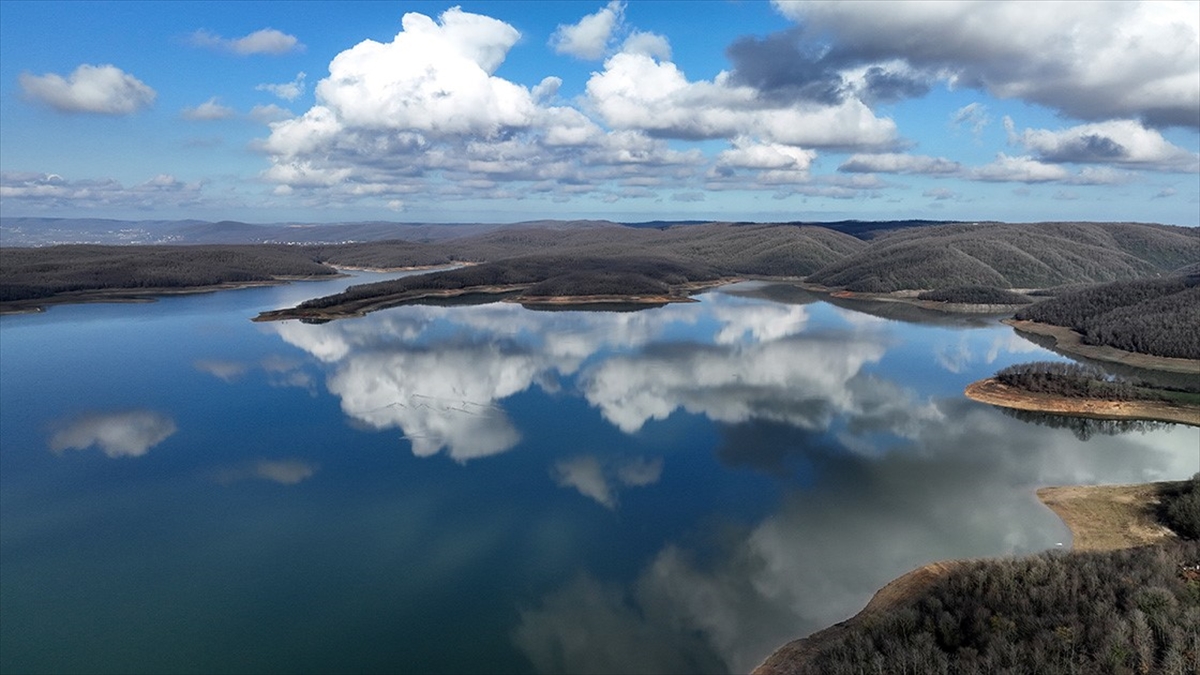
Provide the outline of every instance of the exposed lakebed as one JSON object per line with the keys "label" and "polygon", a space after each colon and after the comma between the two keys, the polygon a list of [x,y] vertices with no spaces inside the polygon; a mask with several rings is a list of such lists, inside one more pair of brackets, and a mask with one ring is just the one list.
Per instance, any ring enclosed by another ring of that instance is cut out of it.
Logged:
{"label": "exposed lakebed", "polygon": [[1033,494],[1044,484],[1138,483],[1185,478],[1200,469],[1200,429],[1167,426],[1111,435],[1033,424],[962,397],[963,387],[1015,362],[1058,358],[993,320],[892,321],[827,303],[793,286],[761,283],[731,285],[695,296],[699,301],[634,312],[531,311],[515,304],[400,307],[327,324],[251,323],[250,317],[380,275],[173,298],[146,305],[80,305],[0,319],[0,665],[5,671],[704,672],[747,672],[778,645],[852,615],[887,581],[929,561],[1031,552],[1071,544],[1066,528]]}

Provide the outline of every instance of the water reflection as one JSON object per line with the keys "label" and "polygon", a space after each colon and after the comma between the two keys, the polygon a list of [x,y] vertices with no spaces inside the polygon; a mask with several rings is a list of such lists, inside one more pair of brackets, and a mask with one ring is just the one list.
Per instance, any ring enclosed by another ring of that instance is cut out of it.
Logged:
{"label": "water reflection", "polygon": [[[1091,422],[1046,429],[956,396],[931,395],[928,363],[955,378],[953,391],[996,367],[1043,351],[994,322],[971,319],[972,333],[938,326],[907,325],[810,302],[804,294],[785,304],[755,298],[786,293],[752,288],[704,295],[702,303],[625,314],[537,313],[499,304],[456,310],[413,306],[356,321],[313,326],[278,324],[280,337],[330,365],[327,384],[347,415],[375,429],[399,428],[418,457],[442,451],[461,462],[533,445],[507,406],[518,394],[578,398],[610,425],[631,438],[646,438],[646,429],[686,415],[712,425],[714,456],[730,470],[750,470],[778,481],[778,500],[766,515],[747,520],[713,514],[696,541],[664,540],[633,578],[604,578],[584,565],[564,583],[526,600],[511,639],[539,672],[745,672],[781,643],[856,613],[878,588],[899,574],[932,560],[1036,551],[1070,540],[1067,530],[1032,494],[1045,484],[1148,481],[1190,475],[1197,463],[1195,430],[1128,425],[1154,433],[1145,436],[1081,435]],[[677,467],[652,454],[570,452],[547,468],[552,481],[615,512],[625,494],[662,483]],[[888,361],[893,350],[924,363]]]}
{"label": "water reflection", "polygon": [[1169,423],[1145,420],[1122,420],[1081,417],[1054,414],[1042,412],[998,407],[1001,412],[1022,421],[1053,428],[1069,429],[1080,441],[1086,441],[1098,434],[1112,436],[1134,432],[1145,433],[1169,428],[1174,425]]}
{"label": "water reflection", "polygon": [[[942,422],[912,426],[914,436],[887,454],[868,458],[859,450],[825,437],[814,443],[811,432],[764,420],[731,427],[721,455],[738,452],[744,464],[768,467],[777,474],[786,456],[800,461],[813,476],[805,485],[787,491],[776,512],[756,523],[726,529],[703,547],[667,542],[630,584],[614,584],[583,577],[552,591],[523,616],[515,638],[542,672],[640,672],[668,663],[680,668],[714,655],[729,672],[747,672],[776,646],[839,621],[859,610],[877,589],[902,572],[934,560],[1042,550],[1070,540],[1065,528],[1034,499],[1033,490],[1043,484],[1143,481],[1181,477],[1195,464],[1196,433],[1181,429],[1151,437],[1101,437],[1083,446],[1066,433],[1028,425],[962,399],[936,401]],[[587,643],[579,639],[585,630],[594,637]],[[698,650],[695,635],[704,637]]]}
{"label": "water reflection", "polygon": [[[127,308],[85,335],[96,351],[62,348],[69,307],[45,325],[23,320],[23,333],[6,332],[0,359],[2,599],[0,669],[14,672],[224,670],[397,672],[746,672],[778,645],[852,615],[889,579],[931,560],[1038,551],[1069,541],[1067,530],[1033,495],[1040,485],[1178,480],[1199,470],[1200,429],[1147,427],[1144,433],[1077,437],[1074,429],[1031,424],[959,395],[966,384],[1009,364],[1047,354],[1002,326],[903,323],[830,305],[786,284],[748,284],[703,294],[700,302],[629,313],[533,312],[511,304],[404,307],[328,324],[251,324],[245,320],[279,290],[257,289],[210,307],[201,297]],[[157,413],[135,398],[156,391]],[[80,398],[83,389],[117,411]],[[142,459],[107,462],[99,453]],[[155,332],[135,321],[152,315]]]}
{"label": "water reflection", "polygon": [[176,423],[165,414],[150,410],[132,410],[128,411],[85,414],[60,423],[58,428],[49,439],[49,449],[58,454],[70,449],[83,450],[96,445],[107,457],[138,457],[144,455],[152,448],[165,440],[177,431]]}

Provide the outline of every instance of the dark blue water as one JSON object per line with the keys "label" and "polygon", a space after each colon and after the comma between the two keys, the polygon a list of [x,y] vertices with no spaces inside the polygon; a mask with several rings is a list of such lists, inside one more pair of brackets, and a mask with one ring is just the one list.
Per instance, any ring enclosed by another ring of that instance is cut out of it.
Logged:
{"label": "dark blue water", "polygon": [[1012,363],[1056,357],[989,321],[898,322],[821,303],[793,288],[748,284],[702,295],[701,302],[630,313],[540,312],[509,304],[462,307],[406,307],[322,325],[251,323],[257,312],[330,292],[347,280],[169,298],[153,304],[63,306],[42,314],[0,318],[0,665],[4,672],[747,672],[778,645],[854,614],[887,580],[934,559],[1026,553],[1070,544],[1068,531],[1032,494],[1039,485],[1182,479],[1200,469],[1199,430],[1174,426],[1110,436],[1025,422],[960,396],[964,385]]}

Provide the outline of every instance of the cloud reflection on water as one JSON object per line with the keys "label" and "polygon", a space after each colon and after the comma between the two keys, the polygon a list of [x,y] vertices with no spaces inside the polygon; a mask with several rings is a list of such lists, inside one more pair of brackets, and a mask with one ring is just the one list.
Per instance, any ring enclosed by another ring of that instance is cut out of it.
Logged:
{"label": "cloud reflection on water", "polygon": [[[587,672],[600,662],[614,672],[641,672],[659,663],[685,663],[697,634],[730,672],[748,672],[778,645],[825,627],[858,611],[876,590],[899,574],[938,559],[1023,553],[1046,549],[1070,538],[1062,524],[1032,494],[1039,485],[1075,483],[1129,483],[1178,478],[1196,469],[1200,430],[1179,427],[1153,434],[1097,437],[1082,445],[1070,432],[1029,425],[962,398],[936,401],[942,422],[914,425],[915,435],[887,455],[869,456],[829,440],[811,444],[812,431],[792,428],[793,451],[817,477],[808,484],[789,489],[776,513],[717,539],[715,551],[668,541],[628,586],[608,585],[596,580],[575,581],[551,592],[532,610],[524,612],[515,640],[542,672]],[[787,443],[787,425],[761,419],[732,427],[758,439],[757,427],[774,427],[776,448]],[[593,614],[624,616],[627,625],[649,624],[632,633],[625,624],[605,635]],[[570,641],[585,627],[598,647],[593,654]],[[777,456],[745,461],[777,464]]]}
{"label": "cloud reflection on water", "polygon": [[[459,462],[516,448],[523,436],[504,407],[505,399],[534,388],[580,397],[604,419],[626,434],[641,434],[652,420],[664,420],[681,411],[707,419],[718,433],[717,458],[732,468],[751,468],[773,477],[783,494],[776,509],[752,522],[728,523],[702,546],[689,539],[667,540],[647,558],[633,581],[601,580],[586,569],[523,608],[512,639],[540,672],[749,671],[775,647],[856,613],[880,586],[903,572],[937,559],[1038,551],[1068,539],[1065,527],[1033,497],[1039,485],[1172,480],[1196,471],[1200,430],[1183,428],[1079,440],[1068,430],[1031,425],[960,397],[934,398],[922,394],[925,382],[889,380],[882,365],[894,343],[925,344],[927,361],[964,374],[1009,354],[1038,350],[1000,326],[965,337],[949,332],[932,334],[940,343],[917,342],[902,324],[838,310],[824,312],[836,321],[816,321],[813,307],[779,305],[712,292],[701,303],[625,314],[531,312],[508,304],[468,308],[409,307],[352,321],[320,325],[276,324],[280,337],[329,364],[328,386],[348,416],[374,429],[401,428],[419,457],[444,451]],[[563,457],[549,467],[551,480],[614,510],[623,488],[658,483],[665,470],[662,458],[639,458],[640,466],[594,453]]]}
{"label": "cloud reflection on water", "polygon": [[49,438],[50,451],[60,454],[68,449],[83,450],[97,445],[106,456],[113,458],[122,457],[139,457],[175,433],[177,429],[175,422],[165,414],[150,410],[132,410],[119,412],[85,414],[66,422]]}

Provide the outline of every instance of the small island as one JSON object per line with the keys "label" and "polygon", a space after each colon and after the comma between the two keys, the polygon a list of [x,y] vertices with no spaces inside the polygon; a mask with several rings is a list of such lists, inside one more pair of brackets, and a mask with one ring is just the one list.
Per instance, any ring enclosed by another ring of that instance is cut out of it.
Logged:
{"label": "small island", "polygon": [[1161,421],[1200,426],[1200,393],[1168,389],[1108,376],[1097,367],[1072,363],[1052,362],[1036,362],[1014,365],[1001,370],[993,377],[970,384],[963,393],[972,400],[1012,409],[1105,419]]}

